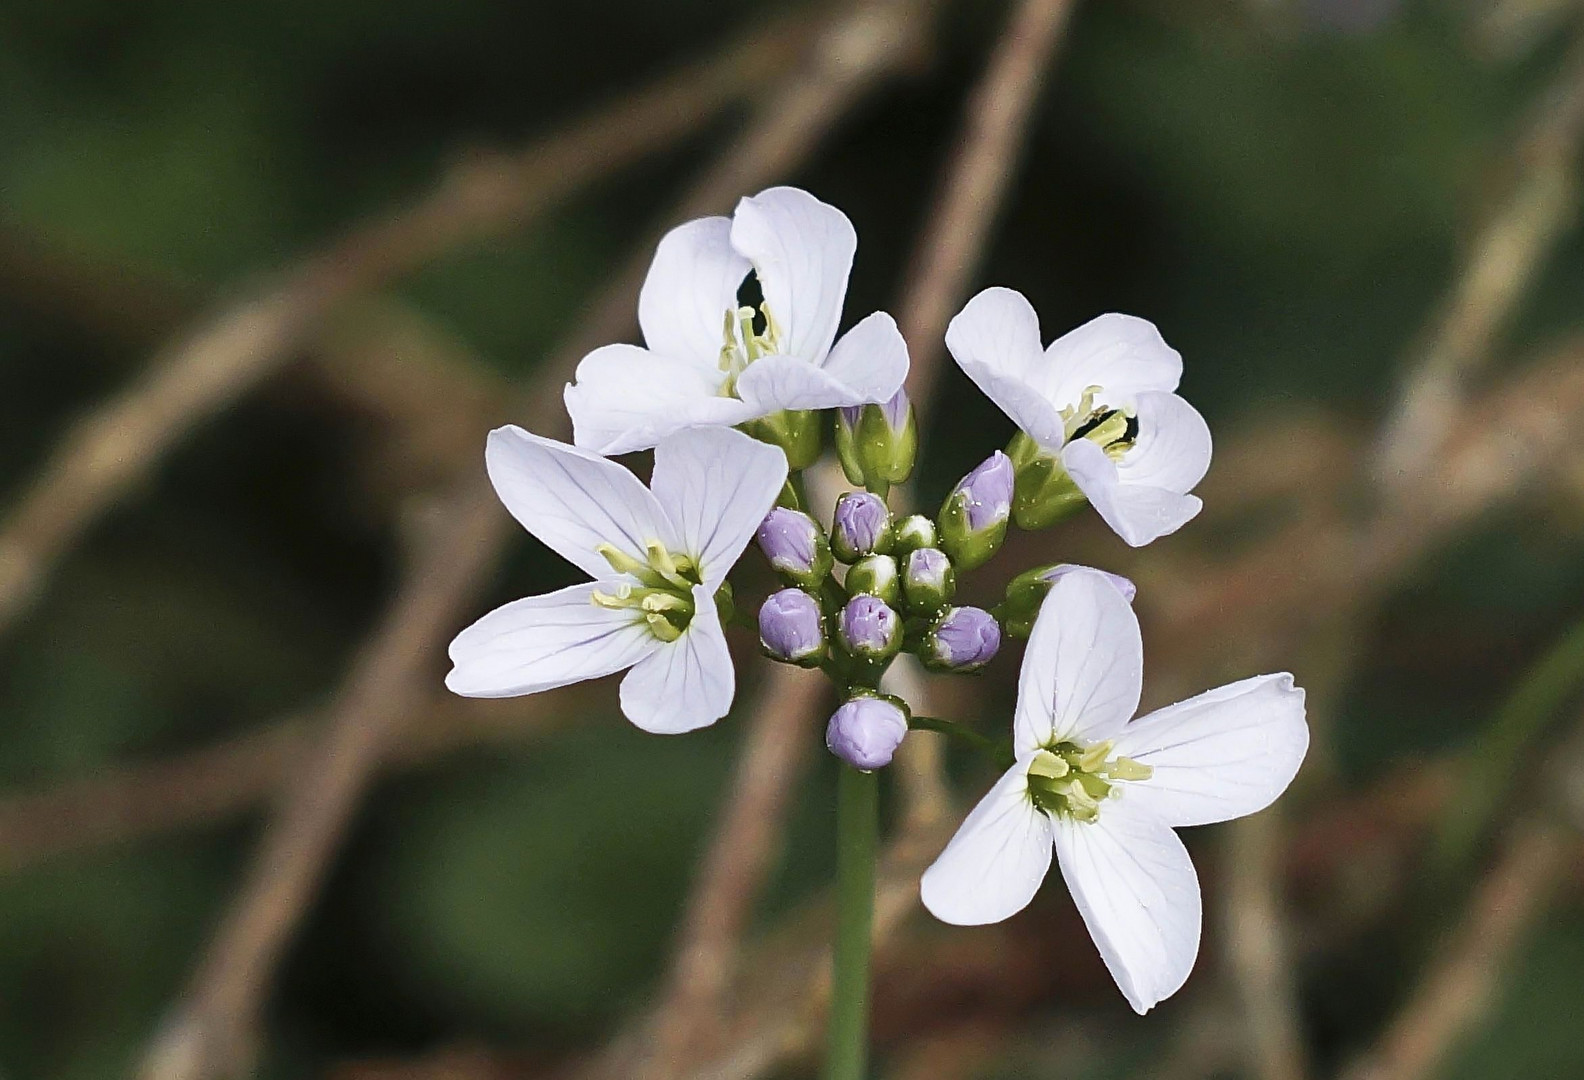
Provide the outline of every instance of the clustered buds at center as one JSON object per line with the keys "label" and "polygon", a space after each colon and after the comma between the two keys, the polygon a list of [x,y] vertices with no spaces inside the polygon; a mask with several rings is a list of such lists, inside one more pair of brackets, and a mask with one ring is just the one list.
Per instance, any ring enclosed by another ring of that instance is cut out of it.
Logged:
{"label": "clustered buds at center", "polygon": [[824,617],[818,602],[806,592],[796,588],[787,588],[771,595],[760,608],[758,623],[761,643],[767,654],[774,659],[804,666],[817,666],[823,657],[825,646]]}
{"label": "clustered buds at center", "polygon": [[991,613],[976,607],[950,607],[932,624],[922,656],[927,665],[937,670],[967,673],[979,671],[993,659],[999,650],[1001,639],[1001,628]]}
{"label": "clustered buds at center", "polygon": [[879,597],[864,592],[851,597],[838,616],[838,631],[841,644],[848,654],[857,659],[872,662],[888,660],[897,654],[902,641],[902,622],[896,612]]}
{"label": "clustered buds at center", "polygon": [[956,576],[952,563],[944,552],[935,547],[921,547],[906,554],[902,575],[902,591],[906,606],[912,614],[932,614],[937,612],[949,602],[955,590]]}
{"label": "clustered buds at center", "polygon": [[835,710],[827,726],[826,741],[829,750],[847,764],[862,770],[871,771],[887,766],[907,733],[909,716],[905,705],[894,697],[860,693]]}
{"label": "clustered buds at center", "polygon": [[999,548],[1005,536],[1011,512],[1014,478],[1012,463],[1005,454],[997,451],[962,479],[948,496],[940,514],[940,545],[963,571],[975,569],[990,559]]}
{"label": "clustered buds at center", "polygon": [[834,563],[829,543],[822,529],[808,514],[784,507],[775,507],[766,517],[757,530],[756,541],[774,569],[791,583],[810,588],[817,587],[830,571]]}
{"label": "clustered buds at center", "polygon": [[867,491],[845,493],[835,506],[830,544],[835,556],[845,562],[851,563],[869,554],[889,552],[891,545],[891,515],[883,499]]}
{"label": "clustered buds at center", "polygon": [[840,462],[849,481],[882,495],[893,485],[903,482],[911,475],[917,451],[917,429],[910,401],[904,391],[900,390],[885,402],[837,410],[836,429],[836,446]]}

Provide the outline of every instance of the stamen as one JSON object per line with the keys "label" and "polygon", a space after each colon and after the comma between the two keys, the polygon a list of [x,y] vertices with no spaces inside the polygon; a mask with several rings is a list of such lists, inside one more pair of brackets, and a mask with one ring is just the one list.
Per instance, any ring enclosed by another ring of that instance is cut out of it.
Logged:
{"label": "stamen", "polygon": [[1113,741],[1107,740],[1086,747],[1070,742],[1056,743],[1038,752],[1029,762],[1027,769],[1029,797],[1035,806],[1047,813],[1085,822],[1097,821],[1103,802],[1121,797],[1121,783],[1148,780],[1154,774],[1151,767],[1124,757],[1107,760],[1115,747]]}
{"label": "stamen", "polygon": [[645,620],[651,633],[663,642],[670,643],[679,639],[683,631],[666,618],[663,614],[651,613],[645,616]]}
{"label": "stamen", "polygon": [[650,565],[640,561],[608,542],[601,542],[595,549],[612,567],[616,572],[630,575],[649,584],[658,584]]}

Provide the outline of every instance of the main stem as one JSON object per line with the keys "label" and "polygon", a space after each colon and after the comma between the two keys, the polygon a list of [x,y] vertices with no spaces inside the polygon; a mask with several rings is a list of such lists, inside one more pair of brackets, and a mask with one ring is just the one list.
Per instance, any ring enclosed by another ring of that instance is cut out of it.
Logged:
{"label": "main stem", "polygon": [[834,969],[825,1080],[863,1080],[866,1070],[871,939],[878,825],[878,775],[843,765],[840,770],[837,798],[837,879],[838,923],[834,949]]}

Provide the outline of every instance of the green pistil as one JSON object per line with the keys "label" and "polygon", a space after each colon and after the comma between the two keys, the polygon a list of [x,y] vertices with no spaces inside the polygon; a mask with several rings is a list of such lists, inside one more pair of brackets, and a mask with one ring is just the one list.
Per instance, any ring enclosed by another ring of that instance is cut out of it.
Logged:
{"label": "green pistil", "polygon": [[668,551],[660,541],[652,540],[645,545],[648,562],[642,562],[608,543],[601,544],[596,549],[617,572],[632,576],[638,584],[619,584],[613,592],[595,590],[590,594],[593,605],[613,610],[629,610],[662,642],[676,641],[690,624],[694,611],[692,588],[701,581],[698,567],[689,556]]}
{"label": "green pistil", "polygon": [[1134,444],[1138,431],[1137,418],[1125,410],[1096,406],[1095,398],[1103,389],[1097,385],[1085,388],[1078,405],[1061,410],[1065,434],[1069,441],[1075,438],[1085,438],[1099,446],[1114,460],[1120,459]]}
{"label": "green pistil", "polygon": [[[737,397],[737,379],[750,364],[764,356],[778,353],[781,336],[780,329],[767,303],[761,303],[758,308],[745,305],[729,309],[724,313],[723,342],[718,363],[726,377],[718,393],[725,397]],[[763,332],[755,332],[755,322],[762,319],[764,326]]]}
{"label": "green pistil", "polygon": [[1039,751],[1030,762],[1028,769],[1028,789],[1030,797],[1038,808],[1048,813],[1086,822],[1097,821],[1103,802],[1120,794],[1117,781],[1147,781],[1153,774],[1153,768],[1124,757],[1109,758],[1114,745],[1108,740],[1085,747],[1069,742],[1061,742]]}

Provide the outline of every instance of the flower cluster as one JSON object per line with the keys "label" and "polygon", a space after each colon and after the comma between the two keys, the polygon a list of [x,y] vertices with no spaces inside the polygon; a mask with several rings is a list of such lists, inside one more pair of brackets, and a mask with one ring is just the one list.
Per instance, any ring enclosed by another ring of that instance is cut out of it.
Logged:
{"label": "flower cluster", "polygon": [[[1042,530],[1088,504],[1127,545],[1142,546],[1185,525],[1202,505],[1191,493],[1210,465],[1211,439],[1203,418],[1176,393],[1183,362],[1147,320],[1103,314],[1043,347],[1036,313],[1020,293],[996,287],[977,294],[951,322],[944,342],[964,373],[1017,424],[1017,435],[956,483],[933,516],[895,510],[888,500],[914,469],[919,433],[904,390],[908,351],[890,315],[874,312],[837,338],[857,236],[845,215],[797,188],[774,188],[742,200],[731,218],[709,217],[677,227],[661,241],[638,301],[644,346],[613,344],[588,354],[565,393],[574,446],[506,426],[490,434],[485,462],[501,501],[527,530],[594,580],[499,607],[459,634],[451,646],[450,689],[477,697],[516,696],[626,670],[619,695],[624,715],[645,731],[676,734],[711,724],[730,711],[736,681],[723,630],[735,613],[728,573],[753,539],[783,585],[757,606],[759,645],[771,659],[825,671],[842,697],[825,730],[827,747],[853,770],[882,769],[913,728],[964,734],[1007,768],[921,880],[923,904],[942,921],[971,925],[1005,919],[1029,904],[1055,857],[1084,921],[1127,1000],[1142,1013],[1182,985],[1197,953],[1202,912],[1196,875],[1174,828],[1226,820],[1263,809],[1289,785],[1308,747],[1302,693],[1285,673],[1243,680],[1137,719],[1143,653],[1131,581],[1099,570],[1057,563],[1020,572],[991,610],[955,602],[959,581],[998,554],[1010,528]],[[939,673],[974,674],[995,660],[1005,638],[1026,638],[1010,740],[999,744],[951,721],[911,715],[908,703],[881,691],[881,676],[902,651]],[[828,423],[850,490],[823,517],[805,496],[800,473],[818,459]],[[608,456],[653,449],[649,486]]]}

